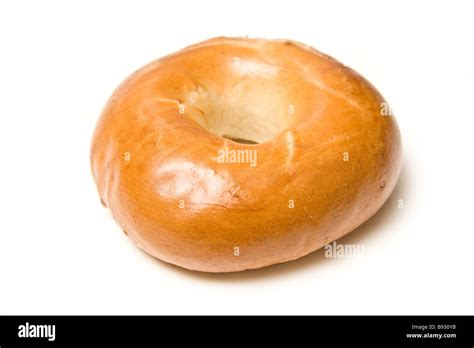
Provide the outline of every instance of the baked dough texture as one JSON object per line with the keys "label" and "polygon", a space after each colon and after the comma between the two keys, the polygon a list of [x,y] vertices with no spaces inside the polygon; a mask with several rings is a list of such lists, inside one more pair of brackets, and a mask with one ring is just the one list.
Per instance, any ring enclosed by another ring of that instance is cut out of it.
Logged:
{"label": "baked dough texture", "polygon": [[91,149],[91,167],[101,200],[130,239],[148,253],[159,259],[188,269],[209,272],[230,272],[258,268],[299,258],[349,233],[368,219],[383,205],[396,185],[401,163],[401,141],[395,118],[384,113],[387,103],[374,87],[356,72],[317,50],[293,41],[238,38],[215,38],[189,47],[148,64],[131,75],[113,92],[96,126]]}

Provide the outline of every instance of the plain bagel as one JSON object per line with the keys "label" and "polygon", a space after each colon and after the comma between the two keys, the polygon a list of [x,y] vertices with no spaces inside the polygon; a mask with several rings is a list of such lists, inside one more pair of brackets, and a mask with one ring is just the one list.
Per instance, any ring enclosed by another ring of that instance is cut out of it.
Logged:
{"label": "plain bagel", "polygon": [[308,46],[291,41],[238,38],[216,38],[192,46],[148,64],[130,76],[112,94],[98,122],[93,139],[91,154],[92,171],[102,203],[109,208],[121,228],[138,246],[159,259],[188,269],[210,272],[229,272],[258,268],[299,258],[349,233],[368,219],[382,206],[394,188],[400,171],[401,155],[400,135],[394,117],[383,113],[386,102],[373,86],[353,70]]}

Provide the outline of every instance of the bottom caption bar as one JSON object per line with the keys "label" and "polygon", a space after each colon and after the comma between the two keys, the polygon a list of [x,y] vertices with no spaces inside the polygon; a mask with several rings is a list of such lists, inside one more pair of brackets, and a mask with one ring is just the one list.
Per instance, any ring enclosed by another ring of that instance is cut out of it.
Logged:
{"label": "bottom caption bar", "polygon": [[122,346],[167,345],[220,345],[285,345],[289,347],[323,345],[349,346],[371,344],[386,344],[394,346],[410,345],[415,346],[422,345],[427,346],[440,345],[474,347],[474,317],[470,316],[234,316],[70,316],[0,316],[0,348],[27,346],[47,346],[118,345]]}

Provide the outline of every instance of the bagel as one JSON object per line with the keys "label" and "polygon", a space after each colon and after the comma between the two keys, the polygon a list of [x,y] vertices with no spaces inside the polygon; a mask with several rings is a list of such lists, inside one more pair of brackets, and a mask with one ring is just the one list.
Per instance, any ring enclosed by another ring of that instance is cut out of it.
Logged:
{"label": "bagel", "polygon": [[188,269],[207,272],[231,272],[258,268],[299,258],[349,233],[368,219],[383,205],[396,185],[401,165],[401,139],[394,117],[383,112],[387,104],[377,90],[359,74],[330,57],[308,46],[293,41],[238,38],[215,38],[189,47],[148,64],[131,75],[113,92],[97,123],[91,147],[91,168],[101,200],[130,239],[146,252],[159,259]]}

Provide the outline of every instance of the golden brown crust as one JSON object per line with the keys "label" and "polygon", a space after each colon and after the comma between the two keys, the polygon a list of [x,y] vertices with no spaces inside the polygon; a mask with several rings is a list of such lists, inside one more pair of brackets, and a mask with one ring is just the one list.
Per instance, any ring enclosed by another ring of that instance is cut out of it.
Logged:
{"label": "golden brown crust", "polygon": [[[382,206],[395,186],[400,171],[401,155],[400,135],[394,117],[381,115],[382,96],[361,76],[333,59],[301,44],[282,40],[256,40],[241,38],[215,38],[187,48],[151,63],[136,72],[120,85],[109,100],[97,125],[92,144],[91,166],[101,199],[130,238],[146,251],[157,258],[189,269],[210,272],[227,272],[258,268],[301,257],[350,232],[369,218]],[[256,151],[256,166],[245,163],[221,163],[215,159],[223,149]],[[259,144],[251,145],[241,144],[221,137],[226,132],[238,134],[240,128],[246,128],[250,137],[258,140]]]}

